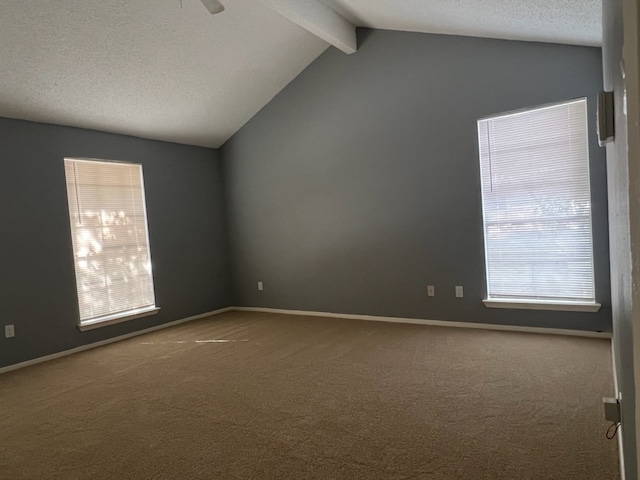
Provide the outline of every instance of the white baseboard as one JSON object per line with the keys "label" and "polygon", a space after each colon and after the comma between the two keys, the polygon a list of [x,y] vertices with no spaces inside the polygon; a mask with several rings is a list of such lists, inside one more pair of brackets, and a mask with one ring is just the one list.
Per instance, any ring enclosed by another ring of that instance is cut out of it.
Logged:
{"label": "white baseboard", "polygon": [[517,326],[509,325],[476,323],[448,321],[393,317],[351,314],[345,314],[326,312],[307,311],[280,309],[257,307],[232,307],[232,310],[243,311],[273,313],[306,316],[313,316],[348,319],[385,322],[414,324],[445,327],[506,331],[573,336],[596,338],[611,338],[611,333],[590,331],[536,327]]}
{"label": "white baseboard", "polygon": [[105,345],[191,321],[206,317],[220,314],[229,311],[241,311],[273,313],[302,316],[312,316],[347,319],[424,325],[445,327],[508,331],[599,338],[611,338],[611,334],[606,332],[599,332],[576,330],[546,328],[461,322],[407,318],[335,313],[329,312],[306,311],[255,307],[226,307],[217,310],[185,318],[111,338],[34,359],[0,368],[0,374],[26,367]]}
{"label": "white baseboard", "polygon": [[234,307],[226,307],[220,309],[162,324],[115,337],[77,347],[72,349],[59,352],[34,359],[0,368],[0,374],[63,357],[98,347],[130,338],[177,325],[202,318],[223,313],[234,309]]}

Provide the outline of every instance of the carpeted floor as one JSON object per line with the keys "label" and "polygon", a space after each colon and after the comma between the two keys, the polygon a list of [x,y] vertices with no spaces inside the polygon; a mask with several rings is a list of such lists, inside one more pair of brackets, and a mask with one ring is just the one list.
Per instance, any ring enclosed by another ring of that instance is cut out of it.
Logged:
{"label": "carpeted floor", "polygon": [[610,343],[606,340],[252,313],[229,312],[0,376],[0,479],[225,479],[489,479],[496,480],[551,479],[602,480],[619,478],[615,441],[606,440],[601,398],[612,394]]}

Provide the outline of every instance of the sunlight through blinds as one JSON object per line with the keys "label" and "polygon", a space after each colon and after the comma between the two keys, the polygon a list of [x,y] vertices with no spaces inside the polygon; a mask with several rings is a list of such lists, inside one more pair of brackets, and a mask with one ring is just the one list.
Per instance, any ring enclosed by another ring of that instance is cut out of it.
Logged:
{"label": "sunlight through blinds", "polygon": [[514,299],[572,302],[595,302],[594,282],[587,118],[586,98],[568,102],[479,120],[478,125],[488,292],[489,299]]}
{"label": "sunlight through blinds", "polygon": [[81,322],[92,322],[149,307],[153,307],[155,303],[148,236],[142,170],[141,165],[122,163],[69,159],[64,159],[78,298]]}

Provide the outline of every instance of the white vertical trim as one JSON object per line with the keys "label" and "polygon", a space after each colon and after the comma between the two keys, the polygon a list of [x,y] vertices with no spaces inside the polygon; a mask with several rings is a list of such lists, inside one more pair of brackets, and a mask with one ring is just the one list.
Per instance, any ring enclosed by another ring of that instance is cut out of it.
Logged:
{"label": "white vertical trim", "polygon": [[[640,292],[637,287],[640,277],[640,257],[638,253],[637,240],[640,236],[640,199],[637,192],[640,187],[640,45],[640,30],[638,22],[640,18],[639,0],[622,0],[622,10],[619,14],[622,21],[622,58],[616,62],[622,70],[622,84],[619,88],[624,89],[618,93],[623,96],[622,111],[626,124],[616,128],[627,129],[626,144],[626,157],[618,159],[622,165],[626,164],[628,171],[628,191],[614,192],[613,194],[623,194],[629,198],[629,214],[628,221],[630,238],[625,240],[625,248],[631,248],[631,299],[624,299],[631,302],[631,325],[635,405],[635,425],[623,424],[621,428],[634,429],[636,441],[636,463],[638,476],[640,457]],[[630,394],[625,392],[626,398],[622,399],[622,409],[625,402],[630,400]],[[614,139],[618,144],[622,139]],[[615,121],[619,120],[618,114]]]}
{"label": "white vertical trim", "polygon": [[[623,408],[622,403],[622,395],[619,389],[618,374],[616,364],[616,344],[612,337],[611,348],[612,366],[615,397],[621,402],[621,408]],[[618,452],[620,472],[621,480],[625,480],[625,468],[624,459],[622,425],[621,425],[617,434]]]}

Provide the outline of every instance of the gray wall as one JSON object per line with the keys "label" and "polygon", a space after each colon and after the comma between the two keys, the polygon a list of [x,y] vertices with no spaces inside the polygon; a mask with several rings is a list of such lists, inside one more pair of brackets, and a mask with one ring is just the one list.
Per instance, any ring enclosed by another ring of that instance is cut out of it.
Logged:
{"label": "gray wall", "polygon": [[[595,141],[595,97],[603,82],[600,49],[399,32],[359,30],[360,51],[350,57],[330,48],[248,123],[222,149],[232,251],[235,304],[242,305],[333,312],[611,331],[605,156]],[[486,292],[476,121],[481,116],[583,96],[589,98],[596,284],[597,299],[604,305],[599,314],[486,309],[481,302]],[[464,285],[465,299],[454,298],[454,285]],[[426,297],[427,284],[436,284],[436,298]],[[256,281],[264,281],[264,292],[257,291]]]}
{"label": "gray wall", "polygon": [[[230,284],[220,165],[217,151],[79,129],[4,119],[0,119],[0,215],[2,230],[0,237],[0,325],[15,324],[16,338],[6,339],[0,334],[0,367],[223,307],[230,305]],[[63,162],[64,156],[73,156],[123,160],[142,163],[144,174],[151,250],[157,304],[162,308],[157,315],[85,332],[77,330],[78,314]]]}
{"label": "gray wall", "polygon": [[[615,141],[607,146],[607,157],[609,193],[611,256],[611,282],[613,321],[613,347],[617,388],[622,399],[621,407],[622,419],[621,435],[626,480],[637,480],[635,384],[634,373],[633,313],[640,308],[633,298],[633,287],[634,279],[632,271],[633,258],[630,223],[639,221],[630,214],[630,205],[632,201],[637,203],[638,175],[630,175],[630,159],[627,153],[628,143],[628,128],[623,106],[624,99],[625,81],[621,68],[623,56],[623,0],[610,0],[603,3],[603,65],[605,90],[614,91],[615,103]],[[638,159],[633,159],[637,166]]]}

